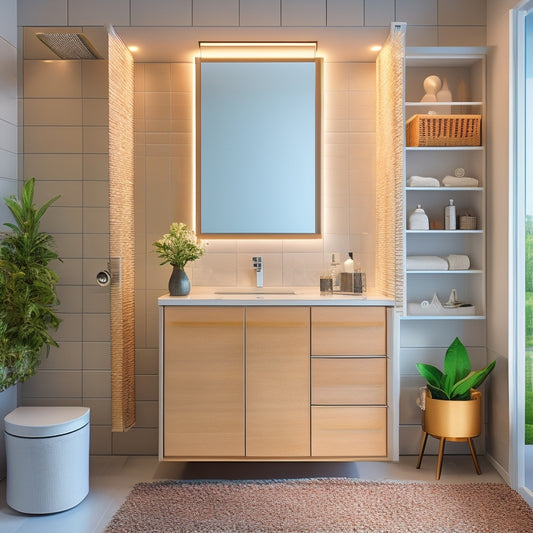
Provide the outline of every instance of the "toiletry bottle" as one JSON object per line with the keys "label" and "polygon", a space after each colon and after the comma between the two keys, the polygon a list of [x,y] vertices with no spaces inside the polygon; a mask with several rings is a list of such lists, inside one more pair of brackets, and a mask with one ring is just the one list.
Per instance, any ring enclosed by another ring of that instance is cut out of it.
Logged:
{"label": "toiletry bottle", "polygon": [[331,256],[330,269],[330,273],[333,280],[333,291],[340,291],[340,279],[341,265],[339,255],[338,253],[332,253]]}
{"label": "toiletry bottle", "polygon": [[453,199],[449,200],[450,204],[445,207],[445,230],[456,230],[456,208]]}
{"label": "toiletry bottle", "polygon": [[349,252],[348,254],[349,258],[345,260],[344,265],[344,272],[351,273],[355,272],[354,271],[354,270],[353,252]]}

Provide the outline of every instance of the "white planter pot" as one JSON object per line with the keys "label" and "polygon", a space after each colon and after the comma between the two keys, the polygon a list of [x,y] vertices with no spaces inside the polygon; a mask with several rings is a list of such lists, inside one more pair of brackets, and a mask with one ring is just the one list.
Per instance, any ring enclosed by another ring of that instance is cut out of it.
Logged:
{"label": "white planter pot", "polygon": [[6,477],[6,464],[5,447],[4,424],[4,417],[17,407],[17,386],[15,385],[0,393],[0,481]]}

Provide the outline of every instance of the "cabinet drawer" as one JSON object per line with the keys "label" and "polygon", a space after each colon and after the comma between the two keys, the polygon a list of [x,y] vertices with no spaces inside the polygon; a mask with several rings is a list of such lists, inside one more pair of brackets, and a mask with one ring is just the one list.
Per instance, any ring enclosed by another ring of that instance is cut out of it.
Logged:
{"label": "cabinet drawer", "polygon": [[387,407],[347,407],[313,406],[311,410],[312,435],[311,442],[312,456],[335,457],[382,457],[387,455]]}
{"label": "cabinet drawer", "polygon": [[311,362],[311,400],[313,405],[386,405],[386,369],[387,361],[385,357],[375,358],[334,358],[313,358]]}
{"label": "cabinet drawer", "polygon": [[349,308],[317,307],[312,309],[311,355],[368,355],[386,355],[386,309],[382,307],[353,307]]}

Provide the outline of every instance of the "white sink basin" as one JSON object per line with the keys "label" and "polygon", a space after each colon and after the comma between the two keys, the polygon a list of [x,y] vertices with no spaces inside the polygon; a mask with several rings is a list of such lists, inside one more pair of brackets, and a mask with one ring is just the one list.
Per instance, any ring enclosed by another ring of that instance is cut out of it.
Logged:
{"label": "white sink basin", "polygon": [[288,288],[265,288],[243,287],[241,288],[223,288],[215,290],[215,294],[226,295],[295,295],[295,290]]}

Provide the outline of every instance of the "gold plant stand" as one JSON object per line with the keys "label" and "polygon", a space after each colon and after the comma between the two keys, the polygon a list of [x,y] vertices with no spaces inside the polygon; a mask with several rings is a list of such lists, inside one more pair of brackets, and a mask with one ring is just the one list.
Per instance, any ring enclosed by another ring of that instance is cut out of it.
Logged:
{"label": "gold plant stand", "polygon": [[477,474],[481,474],[472,439],[480,435],[481,431],[481,392],[472,389],[471,399],[460,401],[432,399],[428,389],[425,401],[425,408],[422,412],[422,427],[423,433],[418,462],[416,468],[420,468],[427,440],[428,434],[440,440],[437,468],[436,479],[440,480],[444,450],[446,441],[464,441],[468,442]]}

